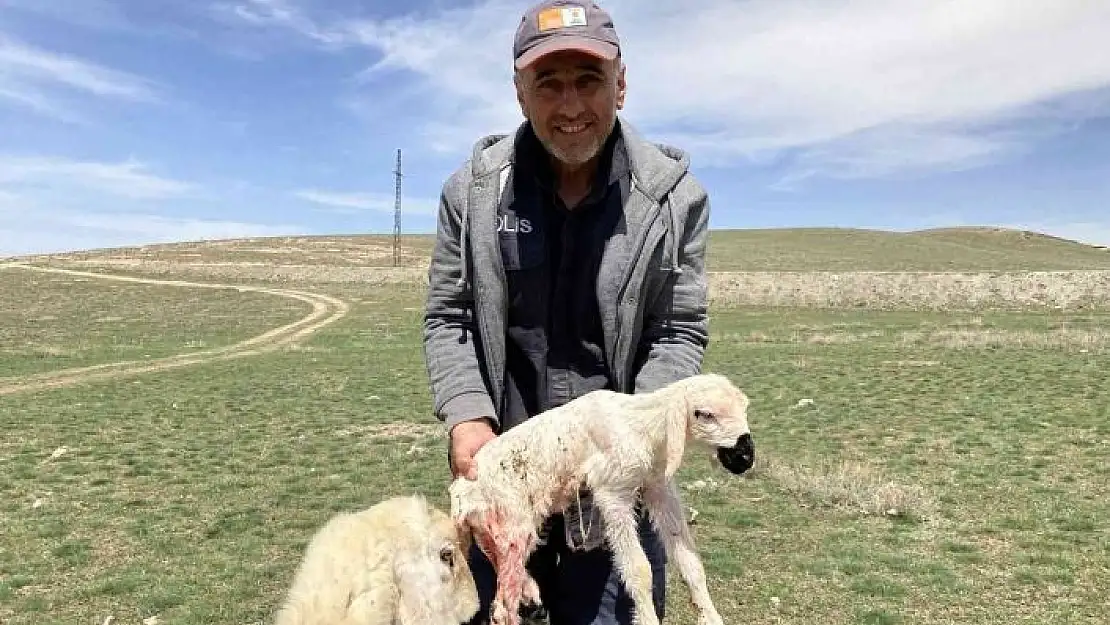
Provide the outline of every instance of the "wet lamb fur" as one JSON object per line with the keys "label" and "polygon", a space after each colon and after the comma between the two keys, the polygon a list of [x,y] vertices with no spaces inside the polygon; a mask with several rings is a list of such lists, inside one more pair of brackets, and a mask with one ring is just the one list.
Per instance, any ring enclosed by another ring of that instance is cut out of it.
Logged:
{"label": "wet lamb fur", "polygon": [[308,545],[284,604],[276,615],[273,625],[456,625],[467,622],[479,609],[477,589],[466,558],[471,542],[469,534],[460,534],[448,514],[428,504],[421,495],[388,498],[362,511],[338,513],[318,530]]}
{"label": "wet lamb fur", "polygon": [[524,564],[537,545],[537,530],[550,515],[563,510],[581,488],[590,488],[604,524],[606,540],[635,606],[636,624],[649,625],[660,623],[651,602],[651,568],[637,535],[634,506],[638,494],[665,543],[667,552],[691,594],[700,625],[723,624],[709,594],[704,569],[690,533],[674,478],[689,442],[716,453],[720,463],[736,475],[751,467],[755,457],[746,413],[750,400],[725,377],[717,374],[700,374],[683,379],[651,392],[636,394],[595,391],[527,420],[486,444],[475,457],[479,477],[473,481],[459,476],[449,487],[452,517],[464,532],[470,531],[497,571],[498,583],[490,614],[495,625],[519,625],[518,608],[524,604],[540,605],[539,592]]}

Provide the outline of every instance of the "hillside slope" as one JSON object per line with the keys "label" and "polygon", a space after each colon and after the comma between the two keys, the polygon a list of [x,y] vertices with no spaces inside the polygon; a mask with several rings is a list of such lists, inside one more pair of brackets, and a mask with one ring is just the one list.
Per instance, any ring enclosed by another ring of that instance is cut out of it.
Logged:
{"label": "hillside slope", "polygon": [[716,271],[909,271],[921,272],[1110,269],[1110,251],[1038,233],[1001,229],[975,228],[950,228],[903,233],[871,230],[810,228],[806,229],[717,230],[710,233],[709,266]]}
{"label": "hillside slope", "polygon": [[[872,230],[825,228],[712,230],[707,261],[711,271],[819,271],[978,272],[1110,269],[1110,251],[1038,233],[990,228],[950,228],[903,233]],[[203,242],[187,242],[105,250],[92,250],[43,256],[58,261],[140,261],[146,264],[301,266],[389,267],[394,264],[392,235],[370,235],[271,237]],[[433,242],[431,235],[405,235],[401,239],[400,266],[407,268],[425,268]]]}

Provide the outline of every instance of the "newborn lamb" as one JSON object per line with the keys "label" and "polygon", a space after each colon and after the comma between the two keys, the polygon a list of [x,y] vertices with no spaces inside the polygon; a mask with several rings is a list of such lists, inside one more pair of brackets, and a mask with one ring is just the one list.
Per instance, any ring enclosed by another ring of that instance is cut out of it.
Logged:
{"label": "newborn lamb", "polygon": [[476,455],[477,481],[458,476],[449,487],[452,517],[463,530],[471,532],[497,572],[498,586],[490,611],[494,625],[519,625],[518,608],[525,603],[540,606],[539,590],[524,565],[538,543],[538,529],[551,514],[561,512],[575,500],[579,488],[589,489],[602,520],[606,540],[634,604],[637,624],[654,625],[660,623],[651,603],[651,568],[637,535],[634,507],[638,496],[663,539],[697,608],[699,625],[723,624],[708,592],[704,570],[689,531],[674,478],[688,441],[715,451],[720,464],[735,475],[745,472],[754,464],[754,448],[747,419],[748,398],[724,376],[701,373],[648,393],[626,394],[605,390],[595,391],[532,418],[487,443]]}
{"label": "newborn lamb", "polygon": [[457,625],[471,619],[479,609],[477,589],[466,559],[471,540],[469,534],[460,534],[448,515],[429,504],[420,495],[387,499],[363,511],[340,513],[329,520],[310,541],[285,602],[273,625]]}

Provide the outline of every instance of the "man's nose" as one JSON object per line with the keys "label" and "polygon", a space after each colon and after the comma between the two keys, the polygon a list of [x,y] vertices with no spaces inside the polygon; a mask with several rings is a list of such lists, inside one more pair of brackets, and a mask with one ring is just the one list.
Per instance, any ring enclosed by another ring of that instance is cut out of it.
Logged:
{"label": "man's nose", "polygon": [[577,88],[574,84],[569,84],[563,88],[560,97],[560,110],[565,114],[572,117],[585,109],[583,99]]}

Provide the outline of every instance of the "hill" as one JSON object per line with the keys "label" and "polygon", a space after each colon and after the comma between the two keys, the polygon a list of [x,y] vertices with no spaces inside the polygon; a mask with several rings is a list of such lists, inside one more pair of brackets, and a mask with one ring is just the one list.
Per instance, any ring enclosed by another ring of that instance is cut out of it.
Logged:
{"label": "hill", "polygon": [[987,228],[952,228],[925,230],[905,233],[862,229],[801,228],[797,229],[717,230],[712,232],[709,252],[711,269],[717,271],[900,271],[927,272],[978,271],[1025,271],[1110,269],[1110,252],[1104,249],[1035,232]]}
{"label": "hill", "polygon": [[[707,261],[711,271],[819,271],[978,272],[1110,269],[1110,250],[1034,232],[987,228],[947,228],[904,233],[874,230],[831,228],[712,230]],[[159,263],[205,265],[214,263],[240,265],[339,265],[353,267],[388,267],[394,264],[392,235],[270,237],[202,242],[187,242],[126,248],[82,251],[48,255],[53,260],[86,261],[115,259]],[[406,235],[401,238],[400,267],[425,267],[433,242],[432,235]]]}

